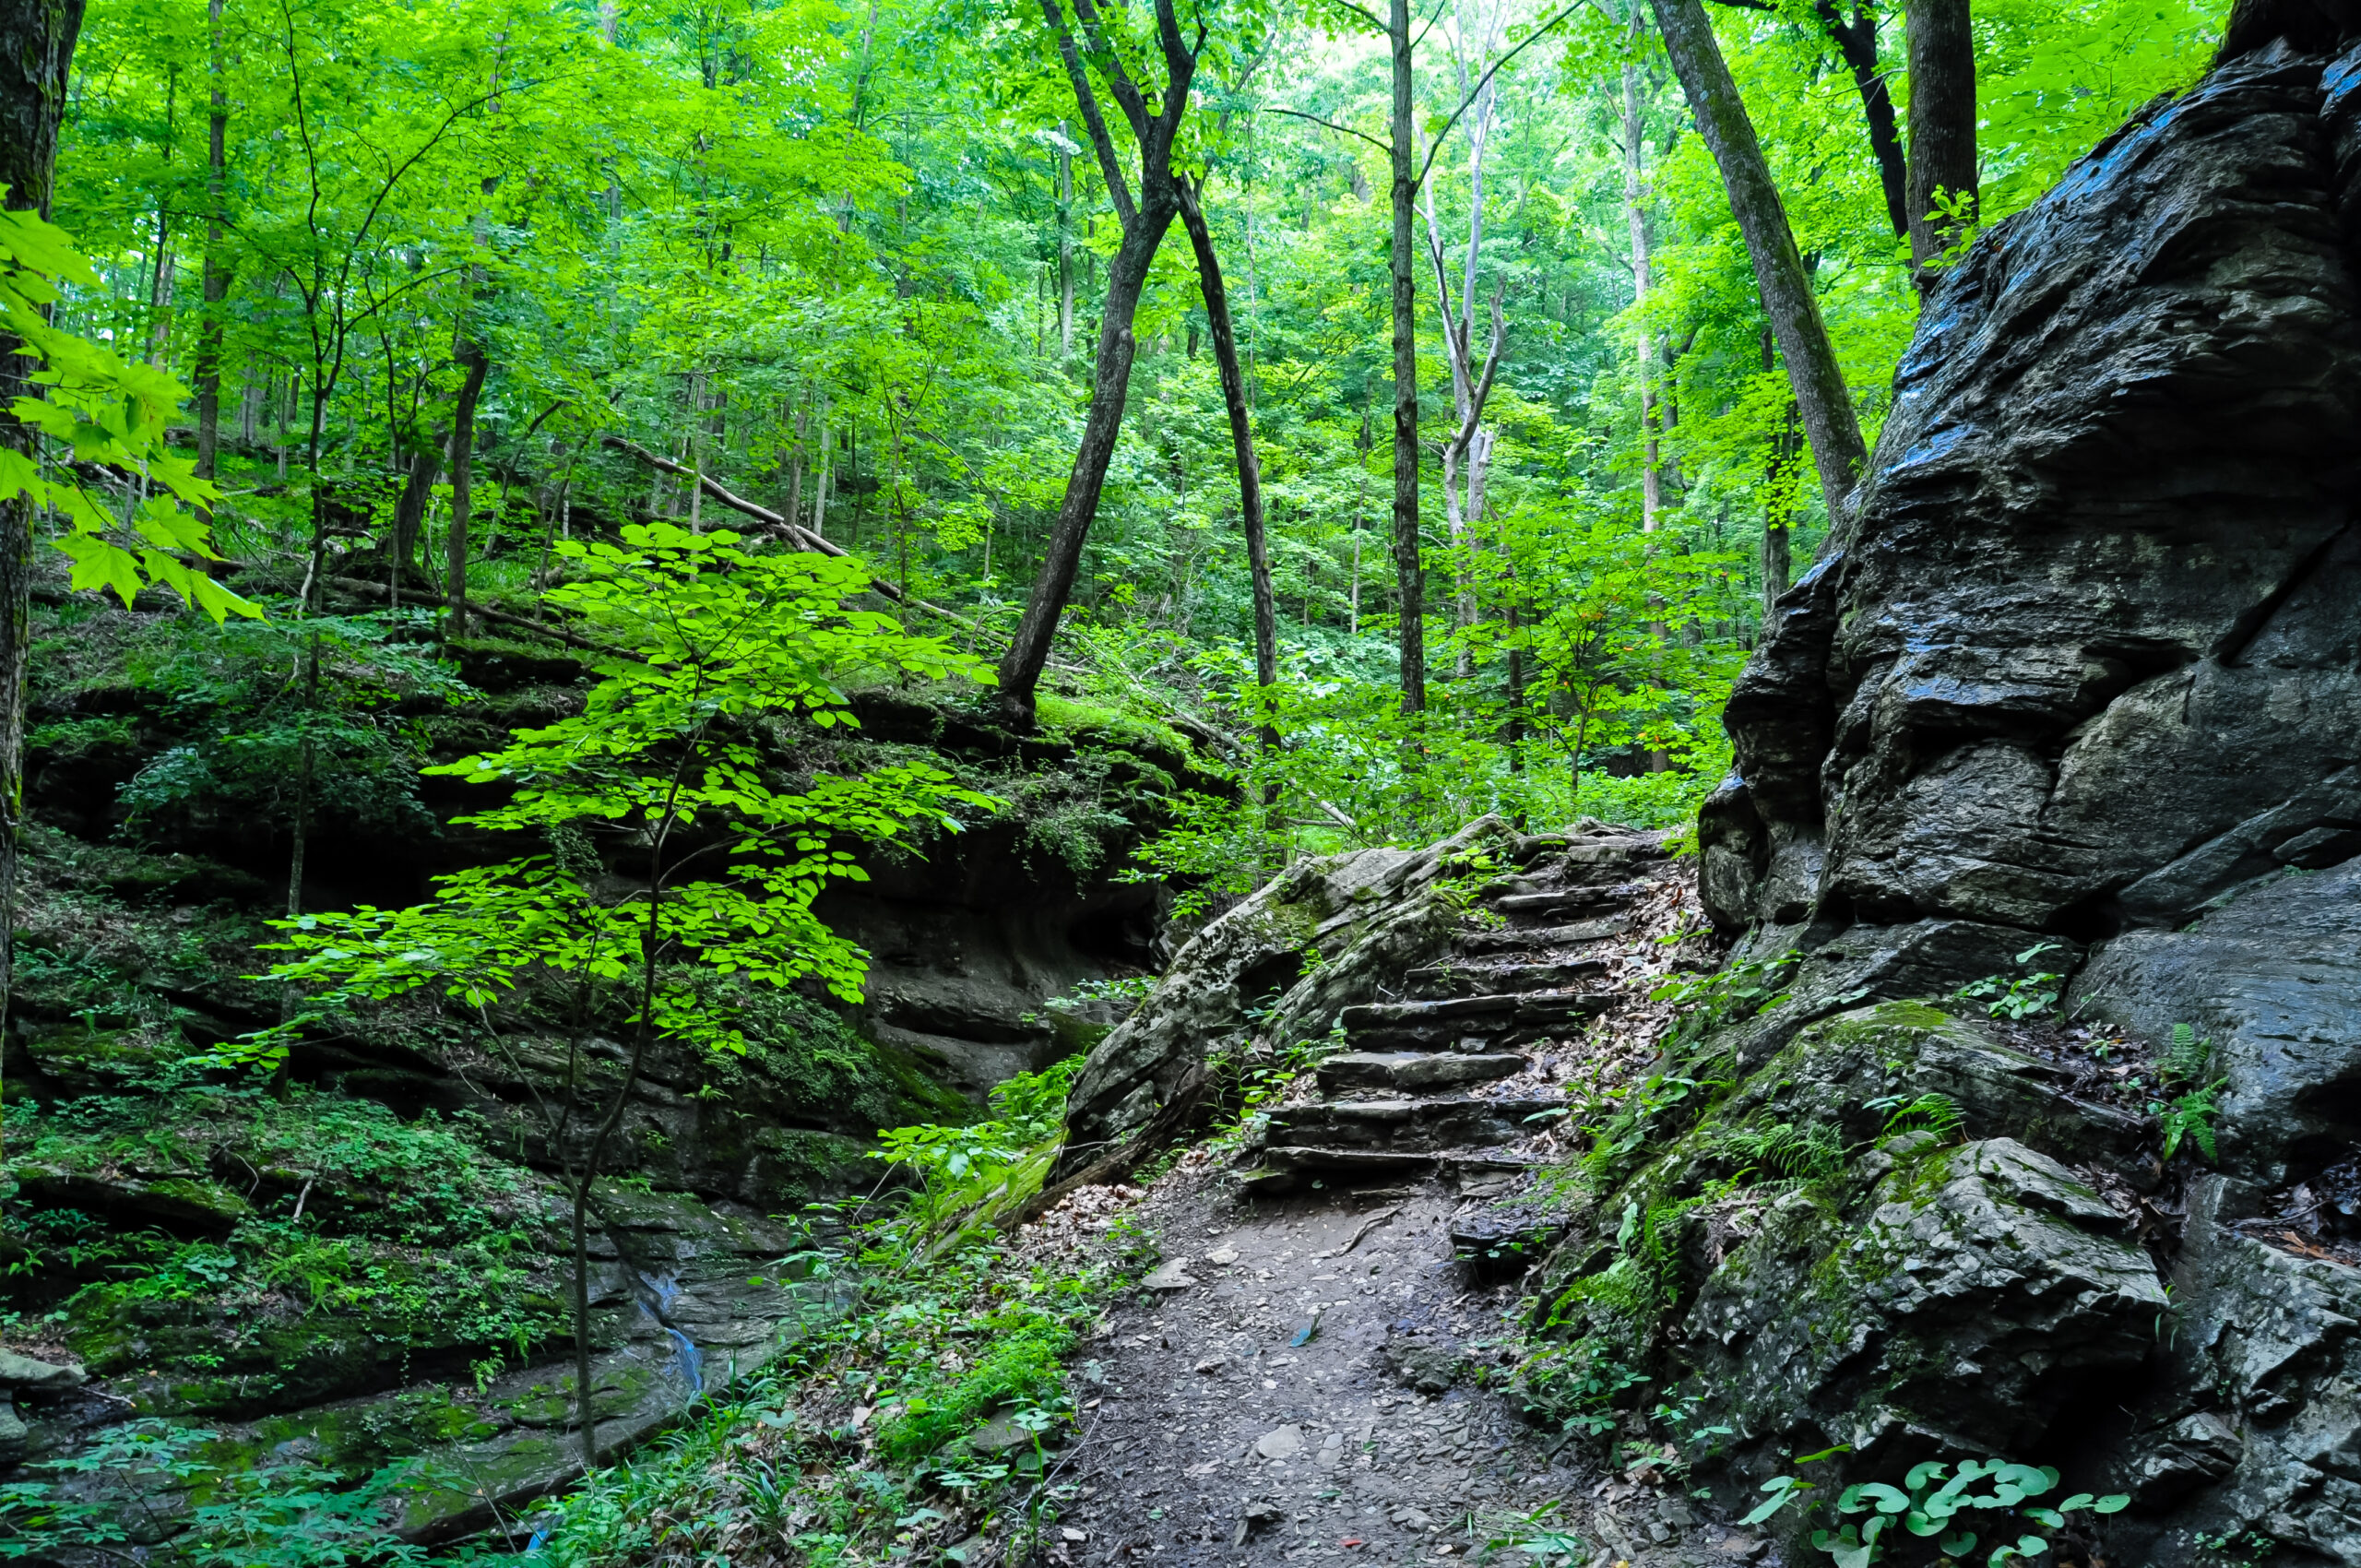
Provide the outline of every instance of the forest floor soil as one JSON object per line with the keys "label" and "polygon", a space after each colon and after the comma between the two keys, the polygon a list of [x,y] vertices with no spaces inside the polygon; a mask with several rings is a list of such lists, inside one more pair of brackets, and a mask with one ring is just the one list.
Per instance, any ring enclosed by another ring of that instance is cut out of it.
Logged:
{"label": "forest floor soil", "polygon": [[1447,1232],[1453,1214],[1471,1199],[1449,1175],[1394,1188],[1316,1191],[1285,1198],[1239,1194],[1219,1162],[1199,1150],[1150,1192],[1133,1215],[1162,1245],[1165,1265],[1107,1321],[1081,1360],[1098,1383],[1080,1413],[1081,1438],[1058,1457],[1053,1482],[1078,1488],[1050,1536],[1050,1561],[1073,1564],[1157,1562],[1207,1568],[1328,1562],[1398,1565],[1484,1558],[1520,1564],[1550,1561],[1516,1549],[1550,1532],[1579,1537],[1578,1563],[1643,1568],[1768,1561],[1759,1538],[1704,1522],[1702,1505],[1652,1467],[1610,1470],[1594,1448],[1525,1421],[1500,1390],[1513,1361],[1518,1281],[1471,1282]]}

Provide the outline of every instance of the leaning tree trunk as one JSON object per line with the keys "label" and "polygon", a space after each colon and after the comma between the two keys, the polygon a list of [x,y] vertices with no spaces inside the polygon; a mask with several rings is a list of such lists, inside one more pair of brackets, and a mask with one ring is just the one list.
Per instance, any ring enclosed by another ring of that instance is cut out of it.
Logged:
{"label": "leaning tree trunk", "polygon": [[1714,158],[1749,251],[1762,299],[1786,362],[1833,523],[1843,519],[1867,459],[1866,448],[1825,325],[1758,138],[1699,0],[1652,0],[1664,42],[1703,138]]}
{"label": "leaning tree trunk", "polygon": [[1077,569],[1120,431],[1135,350],[1133,324],[1154,255],[1177,210],[1170,191],[1149,191],[1109,267],[1089,410],[1084,433],[1040,571],[999,671],[1001,708],[1012,722],[1028,730],[1034,721],[1035,692]]}
{"label": "leaning tree trunk", "polygon": [[471,473],[477,405],[488,370],[488,357],[481,345],[469,340],[462,344],[457,357],[466,374],[455,408],[450,459],[452,494],[448,557],[452,635],[466,636],[468,629],[468,573],[471,513]]}
{"label": "leaning tree trunk", "polygon": [[1416,125],[1413,107],[1412,55],[1414,42],[1408,0],[1390,0],[1388,28],[1392,66],[1391,144],[1392,201],[1392,311],[1394,400],[1394,476],[1393,545],[1399,597],[1399,675],[1402,710],[1406,716],[1422,713],[1426,705],[1423,592],[1424,579],[1419,534],[1415,261],[1412,223],[1416,184]]}
{"label": "leaning tree trunk", "polygon": [[[49,217],[59,126],[67,89],[72,54],[83,16],[83,0],[0,0],[0,178],[6,208]],[[0,499],[0,1026],[4,1028],[13,982],[13,944],[23,795],[22,747],[28,663],[33,517],[30,501],[19,495]],[[0,334],[0,446],[37,461],[38,433],[10,412],[17,398],[40,394],[30,377],[33,362],[19,353],[15,338]]]}
{"label": "leaning tree trunk", "polygon": [[[1978,189],[1975,58],[1969,0],[1913,0],[1906,16],[1910,89],[1909,138],[1909,232],[1914,270],[1922,289],[1933,280],[1931,267],[1971,227]],[[1956,217],[1946,217],[1936,209],[1939,191],[1964,206]]]}
{"label": "leaning tree trunk", "polygon": [[1257,677],[1263,695],[1257,705],[1262,710],[1261,741],[1265,751],[1276,750],[1279,737],[1268,706],[1277,677],[1275,663],[1275,605],[1269,563],[1258,462],[1231,315],[1213,240],[1196,192],[1183,186],[1180,194],[1180,214],[1194,250],[1210,329],[1210,333],[1233,442],[1251,574]]}

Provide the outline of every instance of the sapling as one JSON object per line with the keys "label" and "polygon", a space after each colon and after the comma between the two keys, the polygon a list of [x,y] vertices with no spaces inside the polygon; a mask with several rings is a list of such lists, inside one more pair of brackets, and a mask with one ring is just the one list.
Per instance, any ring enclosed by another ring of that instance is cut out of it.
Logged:
{"label": "sapling", "polygon": [[[908,635],[892,617],[848,606],[868,579],[852,561],[813,554],[754,554],[726,530],[698,535],[663,523],[624,528],[621,544],[559,540],[576,579],[549,592],[550,604],[583,615],[608,647],[582,714],[512,733],[507,746],[430,770],[509,790],[508,802],[459,822],[538,837],[552,850],[441,876],[429,902],[408,909],[314,914],[278,923],[291,956],[271,974],[305,987],[311,1002],[297,1017],[244,1041],[246,1055],[274,1064],[306,1027],[351,1002],[434,987],[488,1021],[488,1005],[536,973],[573,980],[586,1020],[596,999],[621,1001],[631,1034],[620,1081],[593,1112],[583,1106],[584,1031],[572,1031],[561,1105],[542,1111],[570,1194],[576,1396],[585,1466],[596,1463],[589,1355],[587,1218],[592,1189],[652,1043],[659,1036],[718,1052],[744,1052],[744,1037],[694,976],[699,968],[782,989],[810,978],[848,1002],[860,999],[866,956],[813,913],[813,901],[832,880],[865,880],[853,846],[905,838],[927,826],[956,829],[955,807],[988,810],[997,803],[928,763],[905,763],[782,790],[757,738],[766,727],[797,716],[824,731],[857,725],[840,682],[860,672],[988,678],[982,664],[936,638]],[[585,845],[603,838],[608,853],[633,868],[628,890],[617,890]]]}

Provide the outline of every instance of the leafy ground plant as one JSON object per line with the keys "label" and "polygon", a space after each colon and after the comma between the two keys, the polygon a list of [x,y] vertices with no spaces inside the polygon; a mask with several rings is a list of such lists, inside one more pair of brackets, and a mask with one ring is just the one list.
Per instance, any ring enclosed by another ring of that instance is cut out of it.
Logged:
{"label": "leafy ground plant", "polygon": [[[1985,1002],[1987,1016],[2015,1022],[2049,1016],[2058,1010],[2063,975],[2047,970],[2028,972],[2013,980],[2002,975],[1987,976],[1964,986],[1955,993],[1956,999]],[[2059,944],[2044,941],[2014,955],[2014,963],[2023,968]]]}
{"label": "leafy ground plant", "polygon": [[[1809,1537],[1812,1548],[1832,1557],[1836,1568],[1859,1568],[1896,1559],[1894,1553],[1921,1543],[1916,1561],[1944,1562],[1981,1561],[1987,1568],[2002,1568],[2009,1560],[2042,1556],[2073,1515],[2108,1515],[2129,1505],[2128,1495],[2076,1493],[2052,1505],[2033,1502],[2058,1486],[2059,1471],[1994,1459],[1960,1461],[1955,1470],[1947,1463],[1930,1460],[1911,1467],[1900,1485],[1871,1481],[1847,1486],[1833,1502],[1833,1528],[1813,1527]],[[1748,1526],[1763,1524],[1792,1504],[1804,1503],[1809,1511],[1829,1505],[1805,1499],[1815,1484],[1793,1475],[1774,1478],[1761,1489],[1770,1495],[1740,1522]],[[1840,1448],[1797,1461],[1803,1465],[1830,1457]]]}

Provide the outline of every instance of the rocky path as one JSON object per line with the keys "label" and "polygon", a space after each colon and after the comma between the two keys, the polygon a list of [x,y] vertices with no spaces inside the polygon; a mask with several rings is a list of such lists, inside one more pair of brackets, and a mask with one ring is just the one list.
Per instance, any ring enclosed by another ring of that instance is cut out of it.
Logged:
{"label": "rocky path", "polygon": [[1166,1259],[1091,1348],[1098,1390],[1058,1479],[1075,1488],[1051,1552],[1062,1563],[1407,1562],[1491,1553],[1533,1562],[1511,1544],[1560,1530],[1583,1540],[1580,1563],[1744,1562],[1759,1546],[1697,1520],[1677,1489],[1606,1471],[1584,1451],[1522,1420],[1499,1392],[1513,1361],[1514,1313],[1525,1267],[1554,1233],[1537,1169],[1558,1160],[1570,1088],[1590,1091],[1644,1060],[1656,1010],[1644,1002],[1666,961],[1651,937],[1679,923],[1687,886],[1652,837],[1604,833],[1529,842],[1520,871],[1486,887],[1452,958],[1405,976],[1405,996],[1346,1011],[1346,1051],[1328,1057],[1238,1159],[1199,1149],[1155,1189],[1138,1212]]}

